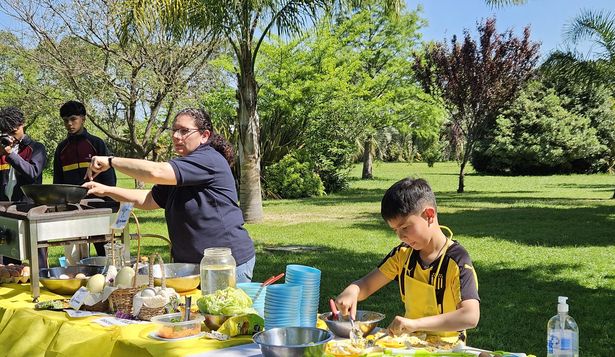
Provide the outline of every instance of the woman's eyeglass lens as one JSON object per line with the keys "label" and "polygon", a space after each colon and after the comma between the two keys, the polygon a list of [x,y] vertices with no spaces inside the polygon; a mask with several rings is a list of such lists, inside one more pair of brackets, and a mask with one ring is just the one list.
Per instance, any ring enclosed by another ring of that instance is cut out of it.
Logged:
{"label": "woman's eyeglass lens", "polygon": [[178,129],[172,128],[168,128],[170,129],[166,129],[172,137],[177,132],[182,137],[186,136],[191,133],[195,131],[199,131],[199,129],[197,128],[176,128]]}

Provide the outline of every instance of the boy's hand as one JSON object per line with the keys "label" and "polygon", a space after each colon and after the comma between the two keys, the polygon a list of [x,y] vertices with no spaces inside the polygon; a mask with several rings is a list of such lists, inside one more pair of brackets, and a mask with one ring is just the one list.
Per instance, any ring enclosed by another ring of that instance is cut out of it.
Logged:
{"label": "boy's hand", "polygon": [[396,316],[393,320],[388,327],[388,331],[389,335],[398,336],[404,333],[411,333],[417,330],[414,323],[414,320],[406,318],[400,316]]}
{"label": "boy's hand", "polygon": [[338,296],[335,301],[341,315],[344,316],[350,315],[353,319],[356,317],[357,303],[360,289],[356,284],[351,284],[340,294]]}

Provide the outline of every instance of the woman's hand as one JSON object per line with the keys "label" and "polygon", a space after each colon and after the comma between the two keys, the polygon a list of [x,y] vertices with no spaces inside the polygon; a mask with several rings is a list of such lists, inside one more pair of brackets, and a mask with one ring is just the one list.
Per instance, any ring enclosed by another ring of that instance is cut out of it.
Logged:
{"label": "woman's hand", "polygon": [[404,333],[411,333],[417,330],[414,323],[414,320],[406,318],[400,316],[396,316],[393,320],[388,327],[388,334],[394,336],[398,336]]}
{"label": "woman's hand", "polygon": [[355,284],[351,284],[339,294],[335,301],[336,304],[342,316],[346,316],[350,314],[353,319],[356,317],[357,304],[358,298],[360,292],[360,288]]}
{"label": "woman's hand", "polygon": [[91,194],[101,197],[107,196],[108,194],[108,188],[110,187],[94,181],[90,181],[83,184],[82,187],[86,187],[88,190],[88,195]]}
{"label": "woman's hand", "polygon": [[105,171],[110,168],[109,161],[109,156],[92,156],[91,161],[86,173],[86,179],[91,181],[100,173]]}

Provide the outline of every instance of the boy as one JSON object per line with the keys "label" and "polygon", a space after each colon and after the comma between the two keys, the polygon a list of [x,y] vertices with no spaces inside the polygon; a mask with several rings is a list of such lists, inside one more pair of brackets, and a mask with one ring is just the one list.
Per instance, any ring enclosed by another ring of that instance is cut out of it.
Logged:
{"label": "boy", "polygon": [[479,321],[480,313],[477,278],[467,251],[457,242],[452,240],[452,231],[449,238],[442,231],[438,221],[435,195],[425,180],[406,178],[392,185],[386,192],[381,203],[381,215],[403,243],[393,249],[375,269],[360,279],[352,283],[337,297],[336,302],[343,314],[355,315],[358,301],[364,300],[393,280],[398,282],[401,298],[405,306],[405,316],[396,316],[388,327],[389,333],[395,335],[417,331],[426,331],[430,335],[440,336],[452,343],[458,338],[465,342],[465,329],[475,327]]}
{"label": "boy", "polygon": [[[102,139],[88,133],[84,126],[86,118],[86,109],[82,103],[75,101],[68,101],[61,106],[60,115],[64,122],[65,127],[69,136],[59,144],[55,151],[53,179],[53,184],[67,184],[80,185],[84,183],[86,172],[92,157],[97,155],[112,156]],[[86,244],[72,244],[64,247],[68,265],[75,265],[83,258],[89,256]],[[95,177],[95,181],[111,186],[116,186],[115,170],[111,169]],[[98,256],[105,256],[104,242],[93,243]]]}
{"label": "boy", "polygon": [[[34,140],[25,134],[24,128],[25,120],[24,115],[17,107],[5,107],[0,110],[0,132],[3,136],[0,140],[0,201],[25,201],[25,197],[21,189],[23,185],[42,183],[43,170],[47,160],[47,155],[44,145]],[[38,258],[39,262],[39,268],[47,268],[47,248],[39,248]],[[5,256],[0,262],[9,263],[19,263],[19,261]]]}

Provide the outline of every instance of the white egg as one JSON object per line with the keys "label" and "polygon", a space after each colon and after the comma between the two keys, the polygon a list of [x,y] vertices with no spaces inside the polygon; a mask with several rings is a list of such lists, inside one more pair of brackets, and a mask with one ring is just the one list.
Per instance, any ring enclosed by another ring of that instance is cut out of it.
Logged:
{"label": "white egg", "polygon": [[59,277],[59,279],[64,279],[62,280],[69,279],[71,278],[69,276],[65,274],[61,274]]}
{"label": "white egg", "polygon": [[122,288],[128,288],[132,286],[133,279],[135,275],[135,272],[133,268],[129,267],[123,267],[118,273],[115,280],[116,286]]}
{"label": "white egg", "polygon": [[91,292],[89,293],[99,293],[103,291],[105,283],[105,276],[101,274],[97,274],[89,278],[87,285],[86,284],[86,288]]}
{"label": "white egg", "polygon": [[86,277],[86,275],[82,273],[79,273],[75,275],[75,278],[78,279],[85,279]]}
{"label": "white egg", "polygon": [[155,289],[151,288],[147,288],[143,290],[140,295],[143,297],[152,297],[156,296],[156,292]]}

